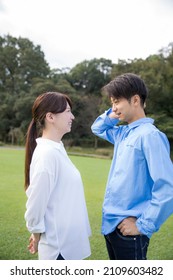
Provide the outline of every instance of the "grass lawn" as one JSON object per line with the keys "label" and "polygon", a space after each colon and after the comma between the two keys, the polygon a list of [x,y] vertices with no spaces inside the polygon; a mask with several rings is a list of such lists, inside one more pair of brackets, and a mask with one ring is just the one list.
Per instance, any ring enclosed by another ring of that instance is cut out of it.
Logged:
{"label": "grass lawn", "polygon": [[[30,235],[26,228],[24,219],[25,205],[26,199],[23,185],[24,175],[24,150],[16,149],[6,149],[0,148],[0,260],[22,260],[37,259],[37,255],[34,256],[29,254],[27,250],[28,239]],[[110,159],[105,159],[86,157],[70,156],[71,159],[80,171],[82,176],[85,189],[85,193],[87,205],[92,231],[91,244],[92,254],[89,259],[94,260],[104,260],[108,259],[104,239],[100,233],[101,221],[101,210],[107,177],[111,161]],[[173,216],[171,216],[162,227],[158,233],[155,233],[151,239],[148,254],[148,259],[153,260],[173,260]]]}

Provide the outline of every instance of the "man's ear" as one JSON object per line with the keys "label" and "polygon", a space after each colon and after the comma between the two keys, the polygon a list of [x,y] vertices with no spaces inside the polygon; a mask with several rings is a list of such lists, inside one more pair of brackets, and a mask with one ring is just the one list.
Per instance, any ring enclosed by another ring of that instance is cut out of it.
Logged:
{"label": "man's ear", "polygon": [[134,106],[135,105],[139,105],[140,103],[140,96],[137,94],[136,94],[132,97],[133,101]]}

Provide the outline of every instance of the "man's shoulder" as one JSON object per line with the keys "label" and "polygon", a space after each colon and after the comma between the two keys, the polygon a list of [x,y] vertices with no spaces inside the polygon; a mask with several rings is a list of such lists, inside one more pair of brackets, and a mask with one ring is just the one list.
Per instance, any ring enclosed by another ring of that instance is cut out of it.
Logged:
{"label": "man's shoulder", "polygon": [[163,132],[153,124],[149,123],[145,124],[140,126],[139,134],[142,141],[147,141],[149,143],[155,143],[155,145],[162,142],[163,144],[163,142],[167,145],[169,146],[169,142],[167,137],[165,133]]}
{"label": "man's shoulder", "polygon": [[150,123],[145,123],[141,124],[138,128],[138,131],[141,131],[143,135],[144,134],[156,133],[154,132],[158,133],[162,133],[154,124]]}

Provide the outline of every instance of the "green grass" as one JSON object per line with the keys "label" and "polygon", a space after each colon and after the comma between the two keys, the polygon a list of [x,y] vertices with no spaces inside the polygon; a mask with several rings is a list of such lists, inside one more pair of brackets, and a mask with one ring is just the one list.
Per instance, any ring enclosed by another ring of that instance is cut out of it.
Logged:
{"label": "green grass", "polygon": [[[37,255],[30,255],[27,249],[29,234],[26,228],[24,217],[26,198],[23,186],[24,176],[24,150],[16,149],[2,149],[0,151],[0,259],[9,260],[22,260],[37,259]],[[91,243],[92,254],[88,259],[95,260],[104,260],[108,259],[103,236],[100,234],[101,222],[101,210],[107,177],[111,162],[111,159],[104,159],[88,157],[70,156],[72,160],[81,173],[85,189],[85,193],[88,211],[92,230]],[[158,233],[155,233],[151,239],[148,254],[148,259],[153,260],[173,260],[173,216],[171,216],[162,227]]]}
{"label": "green grass", "polygon": [[0,222],[1,226],[0,235],[0,259],[19,259],[25,256],[25,259],[27,259],[26,243],[26,236],[27,232],[26,232],[24,220],[25,200],[25,195],[23,187],[23,167],[24,155],[23,151],[19,150],[12,150],[0,149]]}

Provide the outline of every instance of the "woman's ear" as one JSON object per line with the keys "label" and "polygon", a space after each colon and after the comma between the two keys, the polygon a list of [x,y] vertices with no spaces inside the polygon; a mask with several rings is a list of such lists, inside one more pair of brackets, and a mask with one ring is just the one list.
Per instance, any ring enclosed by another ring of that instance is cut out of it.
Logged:
{"label": "woman's ear", "polygon": [[54,118],[52,113],[50,112],[48,112],[45,117],[45,118],[48,122],[52,122]]}

